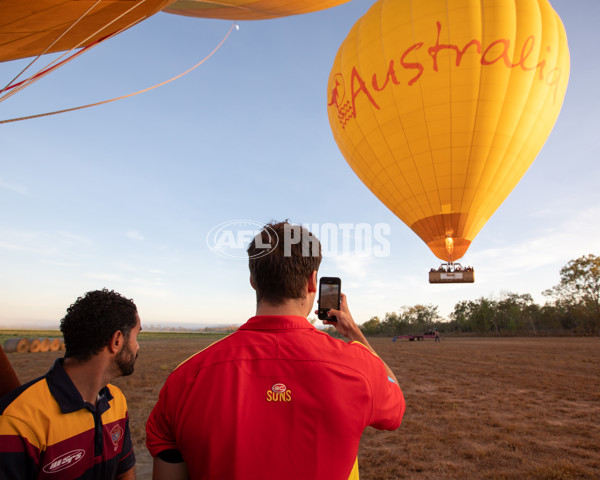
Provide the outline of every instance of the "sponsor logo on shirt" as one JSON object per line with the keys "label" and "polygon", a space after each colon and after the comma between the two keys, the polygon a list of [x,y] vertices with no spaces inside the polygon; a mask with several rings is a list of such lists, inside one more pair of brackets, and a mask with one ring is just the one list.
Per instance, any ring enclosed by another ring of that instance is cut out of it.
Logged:
{"label": "sponsor logo on shirt", "polygon": [[281,383],[277,383],[272,386],[270,390],[267,391],[266,400],[269,402],[291,402],[291,390],[287,389],[286,385]]}
{"label": "sponsor logo on shirt", "polygon": [[61,471],[74,465],[80,461],[85,455],[85,450],[81,449],[77,449],[66,453],[56,458],[42,468],[45,473],[55,473]]}
{"label": "sponsor logo on shirt", "polygon": [[114,446],[114,450],[116,451],[119,445],[120,440],[123,436],[123,430],[120,425],[116,424],[112,429],[110,433],[110,435],[112,442]]}

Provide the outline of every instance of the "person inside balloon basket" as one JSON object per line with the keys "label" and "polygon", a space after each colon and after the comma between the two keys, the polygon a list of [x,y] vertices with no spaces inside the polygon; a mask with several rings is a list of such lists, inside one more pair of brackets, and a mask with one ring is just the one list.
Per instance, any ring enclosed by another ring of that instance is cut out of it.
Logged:
{"label": "person inside balloon basket", "polygon": [[344,480],[358,477],[357,453],[361,435],[366,426],[389,430],[398,429],[405,410],[404,398],[393,371],[374,351],[352,318],[346,296],[342,294],[340,309],[328,312],[338,320],[323,322],[333,327],[350,342],[334,338],[313,326],[306,318],[312,311],[318,288],[317,273],[322,258],[319,240],[304,228],[284,222],[267,224],[248,246],[250,283],[256,292],[256,314],[235,332],[186,360],[170,374],[147,421],[147,446],[154,459],[153,479],[281,479]]}
{"label": "person inside balloon basket", "polygon": [[135,458],[130,433],[126,400],[120,389],[108,383],[113,379],[133,373],[139,348],[137,336],[142,327],[135,303],[113,291],[103,290],[90,291],[70,306],[60,324],[66,347],[64,358],[59,358],[45,375],[29,382],[14,390],[0,400],[0,479],[6,480],[49,479],[63,480],[70,479],[135,479]]}

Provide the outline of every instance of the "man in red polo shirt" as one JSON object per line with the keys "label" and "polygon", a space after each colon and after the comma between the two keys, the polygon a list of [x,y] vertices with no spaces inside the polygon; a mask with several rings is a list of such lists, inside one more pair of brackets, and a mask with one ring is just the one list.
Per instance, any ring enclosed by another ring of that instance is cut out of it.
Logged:
{"label": "man in red polo shirt", "polygon": [[317,289],[317,271],[321,261],[321,247],[317,239],[306,229],[284,222],[267,225],[248,247],[251,284],[257,294],[257,312],[239,330],[188,359],[169,376],[147,423],[147,446],[154,459],[154,479],[253,479],[344,480],[358,477],[357,453],[361,434],[366,426],[390,430],[398,428],[405,409],[404,398],[391,369],[377,356],[352,318],[343,294],[340,310],[330,310],[329,315],[338,317],[336,322],[328,322],[351,342],[337,340],[317,329],[305,318],[311,313]]}

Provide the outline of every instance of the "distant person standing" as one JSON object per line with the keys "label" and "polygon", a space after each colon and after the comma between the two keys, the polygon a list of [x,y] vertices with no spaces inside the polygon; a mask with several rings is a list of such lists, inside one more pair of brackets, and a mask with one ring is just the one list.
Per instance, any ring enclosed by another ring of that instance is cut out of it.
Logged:
{"label": "distant person standing", "polygon": [[435,329],[434,334],[435,338],[435,342],[441,342],[440,337],[438,329]]}
{"label": "distant person standing", "polygon": [[135,459],[130,434],[126,401],[121,390],[108,383],[115,378],[133,373],[139,347],[137,339],[141,326],[135,303],[113,291],[104,289],[87,293],[70,306],[60,324],[66,347],[65,357],[56,360],[52,368],[43,376],[29,382],[14,390],[0,401],[0,480],[56,479],[135,480]]}

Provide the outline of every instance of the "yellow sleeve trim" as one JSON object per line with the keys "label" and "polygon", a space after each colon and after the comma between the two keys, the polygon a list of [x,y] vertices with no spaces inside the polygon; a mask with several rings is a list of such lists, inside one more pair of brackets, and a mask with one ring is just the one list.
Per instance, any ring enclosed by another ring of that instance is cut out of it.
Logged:
{"label": "yellow sleeve trim", "polygon": [[379,355],[372,351],[366,346],[362,343],[358,341],[351,341],[350,344],[354,344],[359,345],[363,348],[368,352],[374,356],[378,358],[380,358]]}
{"label": "yellow sleeve trim", "polygon": [[356,458],[354,465],[350,474],[348,478],[348,480],[359,480],[359,473],[358,462],[358,458]]}

